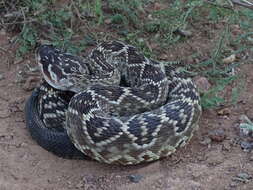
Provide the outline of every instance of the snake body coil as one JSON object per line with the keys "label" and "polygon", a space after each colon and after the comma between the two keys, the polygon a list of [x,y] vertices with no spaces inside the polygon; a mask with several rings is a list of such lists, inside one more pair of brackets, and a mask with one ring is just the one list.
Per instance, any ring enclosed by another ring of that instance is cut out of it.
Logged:
{"label": "snake body coil", "polygon": [[[75,147],[86,155],[98,161],[110,164],[120,164],[127,165],[153,161],[171,154],[179,147],[184,146],[198,126],[198,122],[201,112],[198,92],[190,79],[186,78],[172,66],[166,66],[150,59],[139,53],[135,47],[116,41],[99,44],[86,58],[79,58],[63,52],[49,45],[42,45],[37,52],[37,59],[46,82],[53,87],[49,90],[43,90],[45,85],[40,86],[41,94],[36,102],[30,103],[39,105],[36,113],[40,118],[40,123],[28,123],[28,127],[33,130],[42,126],[51,132],[66,133]],[[64,95],[68,91],[75,93],[69,97]],[[33,116],[28,114],[27,121]],[[54,152],[50,147],[46,149]]]}

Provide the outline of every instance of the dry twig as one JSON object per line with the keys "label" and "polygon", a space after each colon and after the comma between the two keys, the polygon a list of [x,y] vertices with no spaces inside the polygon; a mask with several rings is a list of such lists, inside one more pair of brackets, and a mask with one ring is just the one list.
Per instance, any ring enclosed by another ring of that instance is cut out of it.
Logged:
{"label": "dry twig", "polygon": [[240,6],[247,7],[245,8],[253,9],[253,2],[245,0],[231,0],[231,2]]}
{"label": "dry twig", "polygon": [[[236,5],[244,7],[251,9],[253,9],[253,2],[252,2],[245,0],[230,0],[230,1],[232,5]],[[206,0],[204,1],[215,6],[223,7],[224,8],[231,9],[233,8],[225,5],[220,5],[216,3],[212,0]]]}

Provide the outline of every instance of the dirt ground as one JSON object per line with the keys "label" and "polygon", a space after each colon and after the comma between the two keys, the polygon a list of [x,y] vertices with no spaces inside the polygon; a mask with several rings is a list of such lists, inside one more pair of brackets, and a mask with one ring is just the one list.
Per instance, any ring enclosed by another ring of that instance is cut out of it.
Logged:
{"label": "dirt ground", "polygon": [[[155,189],[178,190],[223,190],[243,189],[248,190],[253,189],[253,154],[242,150],[238,140],[238,120],[242,114],[246,114],[249,118],[253,119],[253,77],[252,73],[253,69],[253,64],[243,65],[240,69],[240,71],[246,79],[245,89],[241,94],[239,103],[226,108],[226,114],[217,115],[218,110],[204,111],[200,124],[200,128],[191,141],[186,147],[181,149],[170,157],[150,164],[135,166],[114,166],[106,165],[92,161],[78,160],[68,160],[57,157],[40,147],[32,139],[25,126],[24,115],[24,107],[25,101],[32,92],[24,89],[23,86],[18,85],[17,80],[20,80],[18,76],[21,72],[32,60],[24,60],[8,65],[9,58],[13,55],[3,50],[9,48],[8,38],[5,33],[0,33],[0,53],[1,57],[0,62],[0,169],[0,190],[38,190],[69,189],[111,189],[131,190],[133,189],[144,190]],[[219,140],[208,142],[208,135],[218,129],[222,130],[223,137]]]}

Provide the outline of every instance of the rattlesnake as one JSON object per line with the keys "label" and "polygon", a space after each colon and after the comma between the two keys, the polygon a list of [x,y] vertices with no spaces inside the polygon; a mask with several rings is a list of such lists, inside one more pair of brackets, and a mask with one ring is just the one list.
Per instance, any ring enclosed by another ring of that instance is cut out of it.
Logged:
{"label": "rattlesnake", "polygon": [[[193,82],[171,65],[165,65],[147,58],[134,47],[118,41],[103,42],[95,48],[84,58],[65,53],[50,45],[43,45],[39,47],[36,54],[37,60],[44,78],[48,82],[35,91],[26,105],[26,115],[27,125],[36,141],[45,148],[59,155],[73,154],[74,146],[79,150],[74,151],[76,155],[81,155],[80,151],[85,155],[100,162],[111,164],[120,164],[127,165],[153,161],[171,154],[179,147],[184,146],[192,136],[193,132],[198,128],[198,121],[201,114],[201,109],[199,95]],[[70,151],[61,152],[67,142]],[[64,139],[59,138],[60,133]],[[70,92],[70,96],[65,94]]]}

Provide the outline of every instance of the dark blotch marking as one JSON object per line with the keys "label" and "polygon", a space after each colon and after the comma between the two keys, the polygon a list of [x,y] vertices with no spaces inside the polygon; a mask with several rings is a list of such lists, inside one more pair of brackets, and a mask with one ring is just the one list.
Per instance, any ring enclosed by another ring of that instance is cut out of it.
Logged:
{"label": "dark blotch marking", "polygon": [[159,89],[158,87],[150,84],[150,85],[145,86],[140,89],[141,88],[132,88],[131,90],[134,95],[139,97],[143,99],[148,102],[150,102],[157,99],[158,95]]}
{"label": "dark blotch marking", "polygon": [[112,101],[117,101],[122,94],[124,94],[124,91],[122,87],[114,86],[107,86],[99,85],[95,85],[90,88],[96,92],[96,93],[105,97]]}
{"label": "dark blotch marking", "polygon": [[[178,126],[178,130],[175,132],[179,133],[185,130],[185,128],[190,119],[191,115],[190,113],[192,112],[193,107],[186,102],[176,102],[175,105],[179,105],[179,109],[174,109],[171,108],[171,103],[170,106],[165,106],[166,112],[166,117],[170,117],[168,118],[178,121],[176,125],[177,128]],[[179,115],[181,115],[180,114],[179,110],[180,110],[182,109],[185,111],[183,112],[186,117],[185,123],[182,123],[182,120]]]}
{"label": "dark blotch marking", "polygon": [[146,65],[142,74],[142,79],[150,79],[155,82],[157,82],[161,81],[166,77],[164,73],[161,70],[161,69],[152,65]]}
{"label": "dark blotch marking", "polygon": [[128,56],[129,54],[128,60],[128,64],[139,64],[145,61],[145,59],[144,55],[140,54],[138,54],[136,48],[132,47],[129,47],[128,50]]}
{"label": "dark blotch marking", "polygon": [[[89,134],[89,135],[95,143],[99,143],[104,141],[108,139],[117,135],[117,134],[122,131],[120,130],[121,124],[112,119],[109,120],[104,118],[96,117],[95,115],[95,117],[91,119],[88,121],[86,121],[87,131]],[[107,129],[105,130],[103,130],[101,134],[100,132],[100,136],[95,136],[95,132],[96,134],[98,131],[97,129],[101,128],[104,127]],[[105,124],[103,123],[109,122],[107,127],[106,125],[105,127]]]}
{"label": "dark blotch marking", "polygon": [[[145,127],[147,128],[147,134],[144,136],[141,135],[142,131],[143,131],[141,128],[143,124],[142,123],[140,119],[141,118],[136,118],[132,119],[129,123],[129,127],[128,131],[132,134],[134,134],[134,136],[138,138],[135,142],[136,143],[139,145],[149,144],[153,139],[152,133],[156,130],[157,127],[160,123],[160,118],[159,118],[155,116],[150,116],[144,113],[143,118],[145,122],[143,123],[147,123]],[[145,136],[147,139],[148,140],[142,140]]]}
{"label": "dark blotch marking", "polygon": [[107,50],[116,51],[118,51],[122,49],[125,45],[121,43],[116,41],[112,41],[111,43],[107,43],[107,42],[101,44],[101,46]]}

